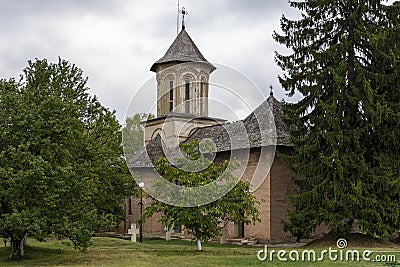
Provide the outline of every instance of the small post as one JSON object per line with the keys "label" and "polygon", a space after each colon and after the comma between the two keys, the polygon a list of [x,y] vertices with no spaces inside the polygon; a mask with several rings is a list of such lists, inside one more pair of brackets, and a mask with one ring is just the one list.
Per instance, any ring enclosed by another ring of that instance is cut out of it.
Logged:
{"label": "small post", "polygon": [[164,230],[166,231],[165,234],[165,240],[167,241],[171,241],[171,232],[169,228],[167,227],[165,227]]}
{"label": "small post", "polygon": [[[143,192],[144,182],[140,182],[139,184],[140,190],[140,218],[142,217],[143,211]],[[143,237],[143,231],[142,222],[140,222],[139,227],[139,243],[142,243]]]}

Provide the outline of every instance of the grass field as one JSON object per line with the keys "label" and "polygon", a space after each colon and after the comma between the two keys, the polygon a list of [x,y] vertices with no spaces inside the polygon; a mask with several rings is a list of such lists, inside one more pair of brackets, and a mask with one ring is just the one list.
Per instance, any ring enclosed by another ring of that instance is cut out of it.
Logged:
{"label": "grass field", "polygon": [[[395,255],[397,259],[397,264],[359,261],[361,262],[330,261],[327,259],[321,262],[279,262],[275,256],[274,261],[259,261],[257,258],[257,252],[265,247],[261,247],[230,245],[204,244],[202,252],[196,252],[196,243],[187,241],[175,240],[169,242],[159,239],[144,239],[143,244],[135,243],[125,240],[106,237],[96,237],[92,239],[93,245],[85,252],[80,252],[73,249],[70,241],[64,241],[52,240],[42,243],[37,242],[33,240],[29,240],[28,245],[24,259],[13,261],[8,261],[8,256],[10,252],[10,247],[0,248],[0,266],[112,266],[147,266],[151,267],[158,266],[166,267],[193,266],[400,266],[400,247],[387,247],[373,248],[374,253],[371,256],[372,259],[376,254],[391,255]],[[328,249],[328,247],[320,247],[316,248],[317,254],[323,249]],[[267,248],[269,249],[280,250],[276,248]],[[289,254],[290,249],[286,249]],[[299,249],[300,254],[303,250]]]}

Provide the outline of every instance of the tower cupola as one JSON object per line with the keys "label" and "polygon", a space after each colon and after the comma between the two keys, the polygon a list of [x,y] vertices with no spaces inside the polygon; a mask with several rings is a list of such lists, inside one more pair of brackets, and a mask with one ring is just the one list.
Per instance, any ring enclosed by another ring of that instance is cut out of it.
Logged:
{"label": "tower cupola", "polygon": [[155,119],[150,120],[145,123],[145,143],[147,144],[159,134],[167,146],[176,147],[197,129],[200,128],[223,123],[225,120],[208,117],[208,106],[209,82],[210,74],[217,68],[207,61],[195,44],[187,32],[183,24],[181,32],[177,36],[163,57],[158,60],[151,66],[150,70],[156,73],[157,87],[157,115]]}
{"label": "tower cupola", "polygon": [[182,114],[208,117],[208,88],[209,75],[217,68],[207,61],[195,44],[183,26],[181,31],[176,38],[163,57],[154,63],[150,70],[156,73],[157,85],[157,117],[165,116],[172,112]]}

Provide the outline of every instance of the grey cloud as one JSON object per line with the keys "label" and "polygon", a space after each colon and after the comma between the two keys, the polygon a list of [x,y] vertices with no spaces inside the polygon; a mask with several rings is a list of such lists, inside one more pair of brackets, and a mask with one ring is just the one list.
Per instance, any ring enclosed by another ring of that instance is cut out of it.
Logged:
{"label": "grey cloud", "polygon": [[61,16],[58,18],[62,19],[62,17],[74,15],[74,16],[81,15],[85,13],[93,13],[105,15],[116,14],[123,10],[125,0],[115,0],[111,1],[107,0],[70,0],[66,1],[52,0],[2,0],[1,3],[0,15],[3,19],[8,17],[13,18],[17,14],[21,16]]}
{"label": "grey cloud", "polygon": [[[118,118],[122,121],[130,98],[148,77],[155,77],[149,70],[150,66],[164,54],[176,36],[176,17],[177,13],[176,0],[147,1],[135,0],[0,0],[0,32],[3,42],[0,46],[0,77],[18,77],[28,60],[37,57],[56,61],[59,56],[80,66],[88,77],[92,93],[96,94],[103,103],[112,109],[116,109]],[[189,33],[207,59],[211,62],[229,64],[251,78],[262,89],[264,94],[268,94],[268,83],[279,87],[276,77],[279,71],[273,61],[273,52],[276,48],[271,36],[272,31],[279,26],[279,17],[290,9],[286,1],[278,0],[269,1],[261,0],[225,0],[213,1],[181,0],[181,6],[185,6],[189,12],[187,19],[187,28]],[[138,105],[133,109],[137,112],[148,112]],[[154,99],[156,87],[151,95]],[[90,22],[84,19],[90,16]]]}

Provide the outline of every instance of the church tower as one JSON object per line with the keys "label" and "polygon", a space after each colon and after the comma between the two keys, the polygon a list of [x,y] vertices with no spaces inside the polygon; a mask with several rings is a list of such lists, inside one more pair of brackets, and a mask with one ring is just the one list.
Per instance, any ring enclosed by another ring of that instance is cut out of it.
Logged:
{"label": "church tower", "polygon": [[197,116],[208,116],[208,101],[203,101],[208,99],[208,83],[210,74],[216,69],[213,65],[206,60],[186,31],[184,27],[183,28],[164,56],[152,65],[151,70],[156,73],[157,87],[157,117],[165,116],[172,112],[183,114],[191,114]]}
{"label": "church tower", "polygon": [[159,134],[165,142],[175,146],[186,139],[195,129],[222,123],[224,120],[217,119],[208,117],[208,108],[209,80],[210,74],[217,68],[206,60],[187,32],[183,24],[182,29],[163,57],[154,63],[150,70],[156,73],[157,87],[157,118],[145,122],[145,143],[147,144]]}

